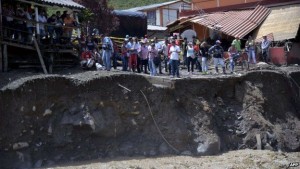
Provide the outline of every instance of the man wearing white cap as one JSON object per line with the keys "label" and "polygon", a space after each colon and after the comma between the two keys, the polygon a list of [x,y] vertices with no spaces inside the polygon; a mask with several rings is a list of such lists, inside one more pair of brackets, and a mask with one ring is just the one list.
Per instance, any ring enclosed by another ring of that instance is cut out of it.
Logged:
{"label": "man wearing white cap", "polygon": [[223,70],[223,74],[226,74],[224,62],[223,56],[224,50],[220,45],[221,44],[220,40],[217,40],[215,45],[210,48],[208,53],[212,55],[214,60],[215,70],[217,75],[219,73],[218,68],[218,64],[220,64],[221,65]]}

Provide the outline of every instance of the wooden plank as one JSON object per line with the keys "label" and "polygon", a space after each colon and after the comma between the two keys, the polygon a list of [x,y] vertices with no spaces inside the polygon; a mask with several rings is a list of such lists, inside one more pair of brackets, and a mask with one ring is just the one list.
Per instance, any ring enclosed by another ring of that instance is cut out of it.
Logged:
{"label": "wooden plank", "polygon": [[0,44],[0,72],[3,72],[3,61],[2,48],[2,44]]}
{"label": "wooden plank", "polygon": [[53,67],[54,57],[53,53],[50,53],[50,57],[49,68],[49,73],[52,74],[53,72]]}
{"label": "wooden plank", "polygon": [[35,50],[35,48],[31,46],[22,44],[15,43],[11,42],[4,41],[0,42],[0,43],[11,46],[22,48],[26,49]]}
{"label": "wooden plank", "polygon": [[263,149],[262,148],[261,142],[261,138],[260,134],[256,134],[257,148],[259,150]]}
{"label": "wooden plank", "polygon": [[48,74],[45,64],[43,58],[41,54],[41,52],[38,45],[37,41],[35,37],[33,37],[33,41],[38,54],[40,62],[42,66],[43,70],[45,74]]}
{"label": "wooden plank", "polygon": [[4,65],[4,72],[7,72],[8,68],[8,56],[7,49],[7,45],[4,45],[3,50],[3,55],[4,59],[3,57]]}

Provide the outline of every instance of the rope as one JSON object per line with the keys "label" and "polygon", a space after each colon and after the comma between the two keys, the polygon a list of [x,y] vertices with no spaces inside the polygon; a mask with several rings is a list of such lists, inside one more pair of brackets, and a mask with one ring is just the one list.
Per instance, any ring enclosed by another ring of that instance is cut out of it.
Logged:
{"label": "rope", "polygon": [[164,136],[158,126],[154,118],[150,105],[147,98],[141,89],[140,91],[145,99],[147,103],[149,110],[150,113],[156,127],[159,133],[164,140],[175,152],[179,153],[179,150],[178,150],[169,143]]}

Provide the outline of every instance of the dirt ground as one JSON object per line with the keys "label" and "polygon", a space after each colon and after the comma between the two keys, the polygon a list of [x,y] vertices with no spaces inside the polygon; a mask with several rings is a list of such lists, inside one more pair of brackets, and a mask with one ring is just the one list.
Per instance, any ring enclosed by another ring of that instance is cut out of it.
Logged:
{"label": "dirt ground", "polygon": [[[0,168],[7,169],[36,168],[58,166],[66,166],[66,168],[218,168],[286,168],[291,162],[299,162],[300,140],[300,97],[300,66],[279,67],[261,64],[247,72],[238,70],[236,74],[202,75],[199,71],[190,77],[185,69],[181,71],[181,78],[171,78],[166,74],[154,77],[148,75],[114,70],[109,72],[103,71],[86,71],[76,68],[66,69],[57,71],[52,75],[44,75],[39,71],[27,71],[13,70],[7,73],[0,73]],[[260,147],[265,151],[252,151]]]}
{"label": "dirt ground", "polygon": [[129,158],[123,158],[107,159],[97,160],[81,163],[66,164],[62,166],[58,167],[50,167],[56,169],[226,169],[256,169],[260,168],[269,169],[280,169],[285,168],[298,169],[300,168],[299,164],[300,154],[299,152],[291,153],[287,153],[277,152],[266,150],[253,150],[248,149],[244,150],[232,151],[214,156],[195,157],[187,156],[180,156],[158,157],[147,158],[143,157]]}

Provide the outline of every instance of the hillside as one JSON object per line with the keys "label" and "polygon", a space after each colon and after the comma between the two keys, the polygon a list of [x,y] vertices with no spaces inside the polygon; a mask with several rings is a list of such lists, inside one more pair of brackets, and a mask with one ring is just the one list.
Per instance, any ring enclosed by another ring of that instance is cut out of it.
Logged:
{"label": "hillside", "polygon": [[166,2],[171,1],[173,0],[126,0],[126,3],[124,3],[124,0],[109,0],[109,4],[115,8],[113,9],[126,9],[135,7],[148,5],[152,4]]}

